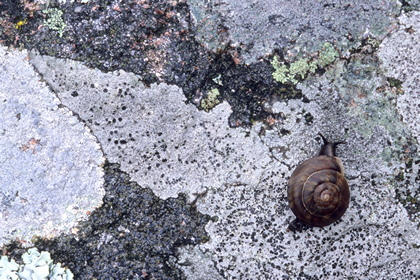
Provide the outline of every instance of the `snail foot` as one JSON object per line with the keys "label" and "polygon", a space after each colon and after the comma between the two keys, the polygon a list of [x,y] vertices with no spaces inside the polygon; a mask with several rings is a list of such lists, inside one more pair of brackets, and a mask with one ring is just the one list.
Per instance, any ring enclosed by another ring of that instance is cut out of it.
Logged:
{"label": "snail foot", "polygon": [[297,219],[294,219],[289,225],[286,231],[290,231],[294,233],[299,232],[305,231],[310,228],[312,227],[304,223]]}

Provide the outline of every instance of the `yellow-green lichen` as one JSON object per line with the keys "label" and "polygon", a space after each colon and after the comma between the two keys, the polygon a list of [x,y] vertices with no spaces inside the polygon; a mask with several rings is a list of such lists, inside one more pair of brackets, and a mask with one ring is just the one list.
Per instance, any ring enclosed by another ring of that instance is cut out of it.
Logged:
{"label": "yellow-green lichen", "polygon": [[374,48],[378,48],[381,42],[382,41],[377,40],[379,39],[371,38],[371,37],[366,40],[366,44],[368,44],[372,46]]}
{"label": "yellow-green lichen", "polygon": [[59,37],[63,37],[64,30],[67,26],[62,17],[63,13],[64,12],[56,8],[49,8],[44,10],[43,9],[43,13],[47,15],[47,17],[44,21],[44,25],[48,27],[49,29],[57,31],[59,35]]}
{"label": "yellow-green lichen", "polygon": [[339,55],[337,51],[334,48],[329,42],[328,42],[324,44],[323,47],[319,53],[319,55],[317,61],[318,66],[322,68],[330,64],[335,61],[335,60]]}
{"label": "yellow-green lichen", "polygon": [[275,72],[272,74],[274,79],[278,82],[285,83],[289,83],[298,84],[297,76],[302,80],[309,72],[314,73],[317,68],[317,64],[313,61],[310,62],[309,59],[301,59],[297,61],[292,63],[288,66],[278,60],[276,55],[271,62],[271,65],[275,68]]}
{"label": "yellow-green lichen", "polygon": [[282,83],[286,83],[289,82],[289,68],[281,62],[279,61],[278,60],[277,56],[274,56],[273,61],[272,59],[271,64],[274,68],[275,70],[276,71],[272,73],[273,78],[277,81]]}
{"label": "yellow-green lichen", "polygon": [[216,87],[209,92],[207,94],[206,98],[203,98],[200,103],[200,106],[207,112],[211,110],[213,108],[220,103],[220,100],[218,98],[220,94],[219,90]]}
{"label": "yellow-green lichen", "polygon": [[311,63],[308,59],[301,59],[295,62],[290,65],[290,75],[294,77],[297,75],[298,77],[299,75],[302,80],[308,72],[313,73],[314,73],[317,67],[315,62],[314,64],[313,60]]}
{"label": "yellow-green lichen", "polygon": [[272,74],[273,77],[277,82],[297,84],[299,79],[303,79],[310,73],[314,73],[318,67],[322,68],[330,64],[338,57],[338,53],[331,44],[327,42],[323,46],[318,55],[318,59],[311,60],[307,58],[303,58],[296,61],[288,65],[278,60],[277,56],[274,56],[271,64],[275,70]]}

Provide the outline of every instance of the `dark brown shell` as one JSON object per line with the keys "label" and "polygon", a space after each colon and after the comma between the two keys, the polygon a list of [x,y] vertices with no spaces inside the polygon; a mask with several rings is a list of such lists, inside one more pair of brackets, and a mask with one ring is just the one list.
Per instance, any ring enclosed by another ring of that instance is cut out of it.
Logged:
{"label": "dark brown shell", "polygon": [[339,158],[325,155],[321,155],[309,159],[300,164],[292,174],[288,184],[288,196],[289,206],[299,221],[311,226],[324,227],[338,220],[345,212],[349,204],[350,196],[349,186],[344,176],[344,168]]}

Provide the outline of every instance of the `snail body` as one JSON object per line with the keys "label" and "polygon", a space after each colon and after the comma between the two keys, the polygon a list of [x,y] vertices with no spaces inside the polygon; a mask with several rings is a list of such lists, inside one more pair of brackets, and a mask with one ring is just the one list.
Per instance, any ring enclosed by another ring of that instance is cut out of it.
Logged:
{"label": "snail body", "polygon": [[344,168],[342,162],[336,155],[335,151],[338,144],[342,144],[343,142],[329,143],[321,134],[324,144],[320,150],[319,155],[304,161],[296,168],[288,182],[288,199],[290,208],[297,218],[288,228],[294,230],[293,223],[299,222],[310,226],[323,227],[328,225],[340,219],[348,207],[350,198],[350,192],[348,184],[344,176]]}

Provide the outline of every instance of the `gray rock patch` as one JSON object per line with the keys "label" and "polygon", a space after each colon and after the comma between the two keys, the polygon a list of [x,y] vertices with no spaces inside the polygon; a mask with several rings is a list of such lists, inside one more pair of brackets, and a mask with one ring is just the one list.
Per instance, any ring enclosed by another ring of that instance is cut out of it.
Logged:
{"label": "gray rock patch", "polygon": [[[209,242],[180,252],[179,267],[192,278],[217,272],[223,278],[254,279],[257,272],[258,277],[311,277],[317,279],[332,279],[336,277],[358,277],[379,278],[387,276],[396,278],[420,274],[418,230],[395,197],[396,183],[393,177],[404,167],[398,156],[410,135],[399,120],[391,89],[387,88],[385,93],[376,90],[387,85],[386,77],[381,74],[374,56],[360,57],[356,54],[350,63],[338,62],[321,77],[311,78],[299,85],[308,100],[276,101],[266,105],[274,112],[284,114],[285,120],[270,129],[258,123],[250,130],[227,128],[229,106],[223,102],[208,113],[197,111],[195,107],[185,104],[181,91],[176,87],[163,84],[144,87],[134,75],[124,72],[104,73],[86,68],[79,63],[33,55],[32,61],[59,96],[61,100],[89,124],[100,141],[107,156],[112,161],[121,162],[123,168],[143,187],[149,187],[163,199],[184,191],[195,198],[199,211],[219,218],[205,227],[211,237]],[[349,209],[340,221],[322,229],[318,228],[295,234],[284,231],[294,217],[287,206],[286,183],[294,167],[303,160],[316,154],[320,144],[317,132],[322,132],[333,141],[344,140],[348,143],[339,149],[339,155],[344,163],[352,195]],[[310,123],[303,121],[308,114],[313,117]]]}
{"label": "gray rock patch", "polygon": [[[212,38],[219,25],[223,24],[227,29],[234,44],[241,46],[244,50],[242,54],[247,63],[254,62],[274,49],[289,51],[284,55],[292,60],[297,54],[302,55],[320,50],[325,42],[335,43],[343,55],[348,55],[347,50],[360,46],[362,40],[370,36],[380,40],[384,38],[392,28],[396,28],[396,17],[400,10],[400,3],[394,0],[382,1],[355,1],[351,2],[341,1],[302,1],[296,0],[288,1],[280,0],[258,1],[251,0],[241,1],[233,0],[219,1],[212,8],[212,13],[208,12],[208,7],[196,1],[190,0],[192,4],[192,13],[197,19],[205,18],[205,20],[199,21],[198,38]],[[220,14],[222,19],[217,20],[214,16]]]}
{"label": "gray rock patch", "polygon": [[405,14],[399,17],[400,27],[398,31],[394,33],[389,37],[385,39],[381,45],[379,52],[379,56],[383,62],[384,69],[386,70],[387,74],[394,78],[401,80],[404,94],[398,97],[398,109],[404,120],[413,132],[416,137],[418,142],[420,143],[420,54],[420,47],[419,43],[420,37],[420,12],[414,12]]}
{"label": "gray rock patch", "polygon": [[[420,274],[420,263],[418,259],[420,239],[416,222],[411,221],[405,209],[396,199],[396,187],[406,189],[419,184],[415,180],[401,187],[393,178],[404,167],[395,155],[403,149],[405,138],[409,137],[406,126],[398,120],[398,113],[388,92],[384,94],[375,90],[386,84],[386,80],[379,71],[363,73],[360,69],[373,67],[375,60],[362,64],[356,56],[352,64],[339,63],[323,76],[306,81],[299,86],[310,102],[299,101],[273,102],[272,111],[284,113],[285,121],[275,129],[266,131],[261,138],[278,161],[267,167],[259,185],[252,187],[244,185],[238,186],[228,185],[221,191],[216,190],[199,205],[200,211],[220,217],[217,222],[210,222],[206,228],[212,238],[208,243],[199,246],[196,250],[215,252],[216,268],[225,278],[252,279],[257,275],[264,279],[276,278],[331,279],[351,277],[373,279],[416,277]],[[338,155],[343,161],[351,191],[351,200],[349,208],[340,221],[324,228],[314,228],[301,233],[285,232],[287,224],[294,218],[287,206],[286,187],[290,174],[298,163],[316,154],[321,142],[317,135],[319,131],[334,141],[345,140],[346,144],[339,147]],[[308,112],[314,117],[310,127],[302,119]],[[280,129],[288,131],[288,135],[282,136]],[[357,68],[359,74],[354,76],[353,67]],[[360,92],[367,92],[367,96],[360,96]]]}
{"label": "gray rock patch", "polygon": [[101,166],[104,162],[100,148],[96,140],[85,125],[78,120],[67,108],[62,108],[58,98],[46,87],[27,60],[27,52],[10,51],[3,47],[0,50],[0,160],[1,164],[0,179],[0,245],[17,238],[28,246],[33,235],[51,237],[63,232],[69,233],[78,220],[88,217],[86,212],[91,211],[101,204],[104,193],[103,186],[103,172]]}

